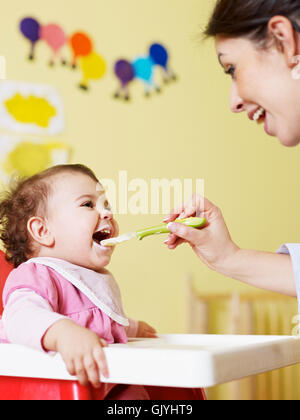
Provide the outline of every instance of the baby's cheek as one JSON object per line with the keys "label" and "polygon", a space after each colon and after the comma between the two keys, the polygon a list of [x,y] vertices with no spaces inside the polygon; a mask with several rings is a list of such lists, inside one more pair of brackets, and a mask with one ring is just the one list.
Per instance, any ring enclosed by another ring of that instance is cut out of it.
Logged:
{"label": "baby's cheek", "polygon": [[118,236],[119,234],[119,227],[117,222],[115,221],[117,220],[112,219],[112,223],[114,228],[115,236]]}

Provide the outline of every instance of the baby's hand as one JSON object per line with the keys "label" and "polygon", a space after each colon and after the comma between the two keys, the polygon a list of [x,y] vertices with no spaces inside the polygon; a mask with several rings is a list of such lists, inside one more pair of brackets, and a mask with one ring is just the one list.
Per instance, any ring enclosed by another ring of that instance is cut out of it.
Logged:
{"label": "baby's hand", "polygon": [[150,338],[157,338],[156,331],[156,330],[145,322],[141,321],[139,321],[138,326],[137,337]]}
{"label": "baby's hand", "polygon": [[78,380],[81,385],[87,385],[89,381],[96,389],[101,385],[100,374],[100,370],[104,377],[109,376],[103,347],[107,346],[106,342],[93,332],[85,328],[79,326],[72,321],[64,319],[54,324],[48,331],[45,336],[43,341],[44,347],[48,350],[53,350],[59,352],[65,362],[68,372],[72,375],[76,375]]}

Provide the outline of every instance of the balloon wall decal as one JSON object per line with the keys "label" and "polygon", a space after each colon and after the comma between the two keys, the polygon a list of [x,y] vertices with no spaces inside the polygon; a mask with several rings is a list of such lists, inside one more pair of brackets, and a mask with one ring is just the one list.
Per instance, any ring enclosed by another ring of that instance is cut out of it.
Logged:
{"label": "balloon wall decal", "polygon": [[135,78],[135,74],[134,69],[131,63],[125,59],[121,59],[116,62],[114,68],[115,75],[116,75],[120,82],[120,86],[118,90],[115,94],[116,99],[117,98],[119,97],[123,94],[124,99],[129,100],[129,85]]}
{"label": "balloon wall decal", "polygon": [[167,83],[172,80],[175,81],[177,77],[169,65],[169,53],[164,45],[157,43],[153,43],[149,49],[148,55],[144,56],[140,56],[136,58],[131,62],[125,59],[121,59],[116,62],[114,68],[114,72],[119,81],[119,87],[115,94],[115,98],[122,98],[128,101],[130,99],[129,86],[134,80],[139,80],[144,84],[145,94],[148,98],[152,91],[161,92],[161,88],[155,80],[155,72],[156,68],[161,68],[164,83]]}
{"label": "balloon wall decal", "polygon": [[85,90],[88,90],[88,84],[90,80],[96,80],[100,79],[105,75],[106,71],[106,63],[104,59],[98,54],[93,51],[91,54],[81,57],[79,61],[79,65],[82,71],[82,80],[80,84],[80,87]]}
{"label": "balloon wall decal", "polygon": [[84,90],[89,90],[89,81],[93,80],[97,80],[102,79],[106,72],[106,64],[105,59],[94,51],[93,43],[90,37],[86,34],[82,32],[77,32],[71,36],[69,42],[72,52],[72,68],[75,69],[79,66],[82,72],[82,79],[79,85],[80,88]]}
{"label": "balloon wall decal", "polygon": [[92,53],[93,49],[93,45],[92,41],[88,35],[84,33],[80,32],[77,32],[71,36],[69,41],[72,51],[73,58],[72,63],[72,67],[76,69],[78,58],[83,57],[85,57]]}
{"label": "balloon wall decal", "polygon": [[70,64],[73,69],[81,69],[82,76],[78,87],[86,91],[89,90],[89,84],[91,80],[98,80],[104,77],[106,70],[106,61],[102,56],[95,52],[93,42],[90,36],[83,32],[76,32],[69,37],[60,25],[54,23],[43,25],[35,19],[31,17],[27,17],[21,20],[19,27],[22,34],[30,43],[30,50],[29,59],[33,61],[36,57],[35,51],[36,43],[42,41],[50,48],[50,54],[49,65],[53,67],[58,59],[63,65],[67,65],[67,60],[62,51],[63,47],[68,47],[70,51],[71,57]]}
{"label": "balloon wall decal", "polygon": [[57,57],[59,57],[63,65],[67,64],[66,63],[66,58],[61,55],[61,50],[68,40],[68,38],[63,29],[59,25],[53,24],[42,26],[40,28],[40,39],[46,42],[46,43],[50,48],[52,52],[52,57],[50,58],[49,65],[53,66]]}
{"label": "balloon wall decal", "polygon": [[[54,23],[43,25],[32,17],[26,17],[20,21],[19,27],[22,34],[30,43],[30,48],[29,59],[33,61],[36,57],[36,43],[43,42],[49,47],[50,51],[49,65],[53,67],[58,60],[64,65],[69,62],[69,68],[81,70],[81,76],[78,87],[85,91],[89,90],[91,81],[102,79],[107,72],[107,64],[105,58],[95,51],[93,41],[88,33],[78,31],[68,36],[60,25]],[[170,66],[170,56],[167,48],[160,43],[154,43],[150,45],[146,55],[137,56],[134,60],[128,60],[123,58],[116,61],[113,68],[114,73],[118,80],[119,86],[114,95],[115,98],[120,98],[128,101],[130,98],[130,87],[133,81],[139,81],[143,83],[147,98],[155,91],[159,93],[162,91],[161,85],[157,82],[156,77],[157,69],[161,70],[162,79],[165,84],[178,78]],[[63,53],[67,48],[69,51],[69,61]]]}
{"label": "balloon wall decal", "polygon": [[24,37],[28,39],[30,43],[30,52],[28,58],[32,61],[35,57],[35,47],[38,40],[39,42],[40,36],[40,26],[39,22],[32,18],[26,18],[21,21],[20,26],[20,30]]}

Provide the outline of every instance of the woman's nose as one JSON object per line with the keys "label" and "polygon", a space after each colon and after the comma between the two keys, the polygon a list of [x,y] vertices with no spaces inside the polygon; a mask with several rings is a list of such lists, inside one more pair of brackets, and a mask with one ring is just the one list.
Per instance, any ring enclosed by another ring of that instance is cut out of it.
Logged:
{"label": "woman's nose", "polygon": [[232,112],[237,113],[244,111],[244,102],[242,98],[238,95],[238,92],[236,84],[233,82],[232,84],[230,98],[230,108]]}

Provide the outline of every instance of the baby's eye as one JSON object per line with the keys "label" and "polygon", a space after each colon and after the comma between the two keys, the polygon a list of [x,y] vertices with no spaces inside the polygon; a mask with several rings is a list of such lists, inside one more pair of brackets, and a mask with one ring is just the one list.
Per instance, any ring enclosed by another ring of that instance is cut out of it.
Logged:
{"label": "baby's eye", "polygon": [[83,206],[93,208],[93,204],[92,201],[89,201],[83,204],[81,205]]}
{"label": "baby's eye", "polygon": [[104,205],[105,209],[110,210],[111,210],[111,207],[108,201],[106,200],[104,203]]}

